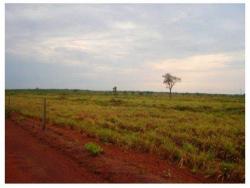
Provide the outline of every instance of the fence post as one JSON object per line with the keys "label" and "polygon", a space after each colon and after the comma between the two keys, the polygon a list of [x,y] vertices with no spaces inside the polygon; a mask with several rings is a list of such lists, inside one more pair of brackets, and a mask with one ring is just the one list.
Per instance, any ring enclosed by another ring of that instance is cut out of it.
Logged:
{"label": "fence post", "polygon": [[44,98],[43,103],[43,116],[42,129],[45,130],[46,126],[46,98]]}

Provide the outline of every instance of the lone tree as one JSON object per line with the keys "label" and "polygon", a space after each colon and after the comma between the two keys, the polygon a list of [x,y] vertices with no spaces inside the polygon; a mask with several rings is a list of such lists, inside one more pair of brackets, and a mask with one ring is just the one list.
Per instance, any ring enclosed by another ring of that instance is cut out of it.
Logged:
{"label": "lone tree", "polygon": [[166,88],[169,88],[169,92],[171,98],[172,95],[172,89],[173,87],[176,83],[181,81],[181,78],[176,77],[171,75],[170,73],[165,73],[167,74],[163,75],[164,80],[163,83],[166,84]]}
{"label": "lone tree", "polygon": [[113,92],[115,95],[117,91],[117,87],[115,85],[113,88]]}

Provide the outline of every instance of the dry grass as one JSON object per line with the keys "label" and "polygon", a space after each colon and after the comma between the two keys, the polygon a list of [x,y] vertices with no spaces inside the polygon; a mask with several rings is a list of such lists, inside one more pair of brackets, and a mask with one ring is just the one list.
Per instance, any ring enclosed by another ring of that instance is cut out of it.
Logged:
{"label": "dry grass", "polygon": [[166,159],[176,162],[180,167],[185,166],[189,168],[194,172],[199,172],[211,177],[218,178],[219,181],[244,181],[245,175],[245,96],[207,95],[193,95],[189,94],[183,95],[175,95],[170,101],[167,95],[158,93],[118,93],[114,96],[112,93],[98,92],[64,91],[31,91],[8,91],[6,95],[11,95],[11,108],[26,116],[35,117],[41,117],[42,103],[41,97],[47,97],[48,105],[48,120],[54,123],[70,126],[76,126],[90,135],[97,137],[103,142],[107,142],[145,152],[155,153]]}

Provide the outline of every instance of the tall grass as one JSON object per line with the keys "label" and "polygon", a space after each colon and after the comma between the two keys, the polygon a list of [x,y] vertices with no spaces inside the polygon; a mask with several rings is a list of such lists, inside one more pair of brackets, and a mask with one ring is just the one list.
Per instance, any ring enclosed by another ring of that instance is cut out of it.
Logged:
{"label": "tall grass", "polygon": [[106,92],[56,91],[9,91],[5,94],[11,95],[11,108],[26,116],[40,118],[42,110],[41,107],[42,102],[41,97],[47,97],[48,107],[48,112],[47,116],[49,121],[57,124],[75,126],[83,130],[90,135],[98,138],[102,141],[112,143],[122,147],[130,148],[144,152],[150,152],[177,163],[181,167],[185,166],[194,172],[201,172],[208,176],[212,176],[222,181],[226,180],[233,181],[244,181],[245,149],[245,101],[244,96],[210,95],[202,95],[180,94],[173,96],[171,100],[166,95],[159,93],[118,93],[115,96],[111,93]]}

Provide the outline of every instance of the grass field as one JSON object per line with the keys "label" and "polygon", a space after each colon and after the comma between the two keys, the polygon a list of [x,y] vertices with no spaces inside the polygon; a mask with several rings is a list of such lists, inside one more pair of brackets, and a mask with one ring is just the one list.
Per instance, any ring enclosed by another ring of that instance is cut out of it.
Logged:
{"label": "grass field", "polygon": [[8,106],[8,96],[11,96],[10,101],[10,108],[25,116],[40,118],[42,113],[42,98],[47,97],[47,115],[48,121],[54,123],[64,126],[70,126],[84,131],[90,135],[98,138],[103,142],[112,143],[119,146],[132,149],[143,152],[149,152],[176,163],[180,167],[186,167],[195,173],[201,173],[207,176],[221,180],[226,180],[231,181],[236,180],[244,181],[245,177],[245,96],[214,95],[196,94],[175,94],[170,100],[167,94],[162,93],[140,92],[119,92],[115,95],[110,92],[96,92],[72,90],[6,90],[6,106]]}

